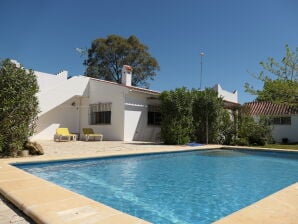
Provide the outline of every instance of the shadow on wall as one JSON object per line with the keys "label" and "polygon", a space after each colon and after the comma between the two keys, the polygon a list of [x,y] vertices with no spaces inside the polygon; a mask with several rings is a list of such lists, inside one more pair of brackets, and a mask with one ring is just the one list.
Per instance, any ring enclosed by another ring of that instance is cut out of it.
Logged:
{"label": "shadow on wall", "polygon": [[35,134],[31,138],[32,140],[36,140],[40,139],[49,140],[53,139],[55,133],[57,128],[61,127],[65,127],[69,129],[71,133],[78,133],[79,131],[79,116],[77,108],[75,104],[73,106],[74,99],[71,99],[66,102],[65,103],[60,105],[54,109],[44,114],[38,118],[36,130]]}

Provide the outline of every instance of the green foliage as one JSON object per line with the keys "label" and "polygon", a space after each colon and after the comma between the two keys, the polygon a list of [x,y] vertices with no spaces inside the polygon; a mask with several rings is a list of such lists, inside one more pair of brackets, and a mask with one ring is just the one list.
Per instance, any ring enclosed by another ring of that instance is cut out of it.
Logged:
{"label": "green foliage", "polygon": [[38,87],[36,78],[32,71],[27,71],[24,69],[18,67],[8,59],[5,60],[0,63],[0,125],[0,154],[3,156],[16,156],[18,152],[22,150],[24,144],[27,140],[29,136],[33,134],[33,133],[38,112],[38,101],[36,95],[38,91]]}
{"label": "green foliage", "polygon": [[246,139],[248,138],[236,138],[233,143],[238,146],[248,146],[249,144],[248,140]]}
{"label": "green foliage", "polygon": [[257,123],[251,116],[250,116],[246,113],[245,108],[242,108],[239,113],[238,122],[238,137],[235,141],[235,144],[240,145],[264,145],[269,142],[271,141],[271,130],[269,124],[269,118],[265,117],[261,117]]}
{"label": "green foliage", "polygon": [[248,115],[246,107],[237,108],[240,110],[238,112],[225,110],[222,98],[218,98],[217,92],[212,89],[207,89],[203,91],[195,90],[189,91],[184,87],[170,91],[165,91],[160,94],[162,119],[161,132],[162,138],[166,144],[184,144],[192,140],[203,143],[233,144],[240,145],[263,145],[271,141],[271,130],[269,124],[269,118],[265,117],[260,118],[258,122],[255,122],[253,118]]}
{"label": "green foliage", "polygon": [[236,123],[235,116],[233,116],[234,110],[231,115],[227,110],[223,109],[221,109],[220,112],[218,119],[217,118],[219,125],[218,130],[219,132],[218,137],[216,143],[221,144],[230,145],[233,141],[236,135],[236,127],[237,127]]}
{"label": "green foliage", "polygon": [[113,81],[120,83],[122,77],[121,70],[123,65],[129,65],[133,67],[132,85],[137,86],[150,87],[147,81],[148,79],[152,80],[156,76],[156,72],[159,68],[158,61],[150,55],[148,51],[148,47],[142,44],[135,36],[131,36],[126,39],[122,37],[115,35],[110,35],[106,38],[100,38],[93,41],[90,49],[88,49],[88,59],[83,62],[87,67],[85,74],[90,77],[104,79],[104,80]]}
{"label": "green foliage", "polygon": [[263,91],[260,92],[257,98],[258,101],[268,101],[276,103],[285,104],[289,104],[294,106],[298,104],[298,81],[286,80],[282,80],[279,79],[275,80],[266,80],[264,83]]}
{"label": "green foliage", "polygon": [[0,156],[2,154],[4,142],[2,134],[0,132]]}
{"label": "green foliage", "polygon": [[162,119],[161,134],[165,144],[183,144],[188,143],[191,139],[200,142],[206,142],[207,128],[208,126],[208,132],[209,142],[216,143],[227,141],[232,138],[233,132],[233,124],[230,119],[229,115],[223,108],[223,103],[222,99],[217,97],[217,93],[213,89],[208,89],[204,91],[192,90],[190,91],[184,87],[184,88],[175,89],[174,91],[165,91],[160,95],[161,103],[161,109]]}
{"label": "green foliage", "polygon": [[[223,112],[223,102],[221,98],[218,98],[217,92],[212,89],[207,89],[204,91],[193,91],[194,96],[193,109],[193,113],[195,128],[195,132],[194,136],[196,141],[200,142],[209,143],[207,142],[214,143],[223,142],[225,138],[224,134],[229,131],[223,125],[227,120],[227,114]],[[223,121],[222,118],[226,118]]]}
{"label": "green foliage", "polygon": [[[245,82],[245,91],[257,96],[257,101],[269,101],[275,103],[281,103],[290,105],[294,106],[298,108],[298,47],[295,52],[292,52],[287,44],[285,47],[286,51],[285,55],[281,61],[281,63],[276,62],[272,57],[269,57],[267,62],[259,62],[263,69],[258,75],[254,75],[255,78],[263,82],[263,90],[255,90],[252,86]],[[265,74],[265,72],[269,72],[270,75]]]}
{"label": "green foliage", "polygon": [[193,131],[192,103],[192,95],[190,91],[183,87],[183,88],[176,89],[173,91],[166,91],[162,92],[160,96],[161,102],[161,109],[162,119],[161,134],[162,138],[166,144],[184,144],[190,142],[190,137]]}

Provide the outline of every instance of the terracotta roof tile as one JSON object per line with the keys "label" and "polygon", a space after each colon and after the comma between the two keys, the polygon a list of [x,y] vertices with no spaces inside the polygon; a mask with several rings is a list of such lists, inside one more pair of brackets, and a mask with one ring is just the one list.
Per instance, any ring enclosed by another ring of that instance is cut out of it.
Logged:
{"label": "terracotta roof tile", "polygon": [[270,102],[266,102],[265,101],[261,102],[253,102],[245,103],[244,106],[247,106],[249,109],[249,114],[252,115],[287,115],[298,114],[298,111],[296,110],[292,107],[288,105],[282,104],[275,104]]}

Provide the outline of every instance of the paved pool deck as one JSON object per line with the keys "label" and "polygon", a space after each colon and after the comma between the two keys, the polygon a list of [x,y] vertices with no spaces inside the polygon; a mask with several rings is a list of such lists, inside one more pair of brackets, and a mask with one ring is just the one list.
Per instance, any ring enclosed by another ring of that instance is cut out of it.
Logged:
{"label": "paved pool deck", "polygon": [[[70,224],[99,224],[103,223],[110,224],[144,224],[148,222],[124,213],[58,186],[9,165],[10,163],[19,162],[44,161],[68,159],[112,156],[162,152],[183,151],[197,149],[210,149],[221,148],[221,145],[212,145],[195,147],[185,146],[171,146],[142,142],[116,142],[112,141],[94,142],[62,142],[58,143],[51,141],[40,141],[46,153],[40,156],[22,158],[0,159],[0,194],[11,202],[33,220],[37,223]],[[298,217],[298,182],[256,203],[234,213],[216,222],[216,224],[239,223],[297,223]]]}

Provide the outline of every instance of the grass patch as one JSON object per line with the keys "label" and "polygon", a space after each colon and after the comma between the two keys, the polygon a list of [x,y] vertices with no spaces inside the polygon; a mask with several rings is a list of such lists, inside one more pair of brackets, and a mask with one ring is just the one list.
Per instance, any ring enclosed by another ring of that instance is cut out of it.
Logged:
{"label": "grass patch", "polygon": [[289,149],[298,150],[298,144],[268,144],[264,146],[261,147],[265,148],[269,148],[282,149]]}

